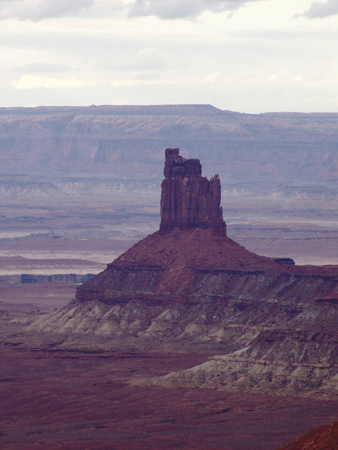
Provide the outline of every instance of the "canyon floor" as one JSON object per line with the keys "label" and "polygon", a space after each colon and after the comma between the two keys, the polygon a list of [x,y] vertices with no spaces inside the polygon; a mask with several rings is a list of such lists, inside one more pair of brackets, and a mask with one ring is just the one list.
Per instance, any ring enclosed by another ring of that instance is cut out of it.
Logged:
{"label": "canyon floor", "polygon": [[311,429],[323,424],[332,422],[338,415],[338,404],[333,402],[317,402],[309,399],[285,398],[260,395],[242,395],[224,391],[201,389],[183,389],[131,386],[128,382],[136,377],[160,374],[197,364],[206,355],[176,354],[139,354],[112,352],[101,353],[53,352],[52,348],[45,350],[1,345],[1,397],[2,411],[0,445],[2,449],[86,449],[90,450],[113,449],[195,449],[268,450],[276,449]]}
{"label": "canyon floor", "polygon": [[[57,351],[45,335],[25,331],[24,325],[35,317],[66,305],[74,296],[77,283],[60,281],[21,284],[8,277],[26,274],[43,274],[96,273],[142,237],[158,229],[158,195],[130,192],[120,194],[114,204],[112,192],[105,197],[99,194],[61,200],[15,198],[1,206],[0,253],[0,328],[0,398],[1,404],[0,447],[7,450],[33,449],[174,449],[275,450],[309,430],[337,419],[338,406],[336,402],[299,398],[233,393],[219,390],[149,386],[136,386],[130,383],[139,378],[164,374],[194,366],[205,361],[209,355],[181,351],[174,354],[146,349],[142,353],[122,350],[98,351]],[[223,195],[223,207],[230,237],[250,250],[266,256],[291,257],[299,264],[338,264],[338,230],[335,201],[325,203],[320,196],[314,200],[297,196],[279,198],[272,195],[239,194],[226,196],[226,191]]]}

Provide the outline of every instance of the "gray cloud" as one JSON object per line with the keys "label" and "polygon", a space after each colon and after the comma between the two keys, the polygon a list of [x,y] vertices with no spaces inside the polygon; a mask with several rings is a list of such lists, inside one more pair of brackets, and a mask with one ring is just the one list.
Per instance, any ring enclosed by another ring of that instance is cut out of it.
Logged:
{"label": "gray cloud", "polygon": [[[127,3],[122,0],[102,0],[99,2],[96,0],[0,0],[0,19],[4,19],[15,18],[21,20],[39,21],[48,18],[55,18],[69,15],[78,14],[82,10],[97,6],[99,9],[103,7],[110,11],[122,10],[127,7]],[[152,15],[162,19],[191,18],[196,17],[206,11],[218,12],[225,11],[235,11],[248,3],[262,0],[134,0],[129,9],[129,17],[138,16],[147,16]]]}
{"label": "gray cloud", "polygon": [[46,18],[61,17],[70,14],[78,13],[82,9],[91,7],[96,0],[39,0],[36,2],[31,2],[23,0],[0,0],[0,19],[16,18],[22,20],[26,20],[39,21]]}
{"label": "gray cloud", "polygon": [[314,2],[307,11],[306,11],[301,15],[310,18],[325,18],[334,15],[338,14],[338,4],[337,0],[326,0],[326,2],[325,3],[319,2]]}
{"label": "gray cloud", "polygon": [[247,3],[260,0],[135,0],[135,1],[129,13],[129,16],[143,16],[152,15],[162,19],[191,18],[199,15],[206,11],[218,12],[225,11],[233,11],[238,9]]}

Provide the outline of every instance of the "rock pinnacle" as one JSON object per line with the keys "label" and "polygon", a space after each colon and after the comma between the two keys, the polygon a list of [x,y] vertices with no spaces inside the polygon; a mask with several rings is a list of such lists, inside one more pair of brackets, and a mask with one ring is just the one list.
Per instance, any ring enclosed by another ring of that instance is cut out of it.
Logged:
{"label": "rock pinnacle", "polygon": [[226,236],[226,225],[223,219],[221,203],[221,189],[219,176],[216,175],[209,180],[205,177],[202,177],[202,168],[199,159],[186,159],[179,155],[179,148],[167,148],[165,152],[166,162],[165,160],[164,174],[165,178],[162,183],[161,206],[161,220],[160,229],[161,233],[167,232],[178,226],[181,230],[192,228],[211,228],[218,234]]}

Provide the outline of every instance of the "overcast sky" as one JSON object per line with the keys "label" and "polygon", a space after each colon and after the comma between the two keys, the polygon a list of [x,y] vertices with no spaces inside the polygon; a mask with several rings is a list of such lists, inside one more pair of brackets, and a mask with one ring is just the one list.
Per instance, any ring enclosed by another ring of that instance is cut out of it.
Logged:
{"label": "overcast sky", "polygon": [[6,106],[132,104],[211,104],[221,109],[252,113],[273,111],[338,112],[338,0],[62,0],[0,0],[0,81],[0,105]]}

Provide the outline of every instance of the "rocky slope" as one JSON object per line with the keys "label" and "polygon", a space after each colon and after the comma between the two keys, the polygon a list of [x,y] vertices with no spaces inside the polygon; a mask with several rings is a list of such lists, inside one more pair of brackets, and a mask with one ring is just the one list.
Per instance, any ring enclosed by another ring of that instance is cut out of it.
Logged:
{"label": "rocky slope", "polygon": [[338,447],[338,421],[331,424],[324,426],[312,431],[304,436],[300,437],[293,442],[285,446],[281,450],[336,450]]}

